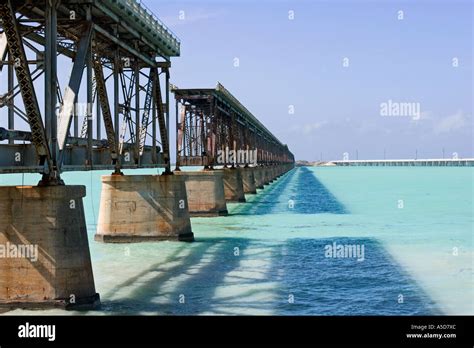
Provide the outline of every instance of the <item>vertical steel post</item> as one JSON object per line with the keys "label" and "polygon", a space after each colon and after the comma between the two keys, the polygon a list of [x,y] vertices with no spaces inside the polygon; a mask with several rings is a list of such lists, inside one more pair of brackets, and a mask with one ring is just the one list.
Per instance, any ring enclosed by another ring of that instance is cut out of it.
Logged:
{"label": "vertical steel post", "polygon": [[[14,95],[12,95],[12,97],[9,102],[8,105],[8,129],[10,130],[14,130]],[[9,93],[13,90],[14,86],[14,69],[13,65],[14,63],[12,59],[11,60],[11,55],[9,54],[8,76],[8,89]],[[13,139],[9,139],[8,143],[10,144],[14,144],[14,140]]]}
{"label": "vertical steel post", "polygon": [[[88,53],[86,69],[87,91],[87,128],[87,161],[89,166],[92,166],[93,162],[92,160],[93,142],[93,121],[92,117],[93,97],[93,89],[92,60],[92,39],[88,48]],[[87,9],[86,20],[91,21],[92,11],[90,5]]]}
{"label": "vertical steel post", "polygon": [[135,86],[135,161],[139,166],[141,160],[140,151],[140,135],[139,137],[140,131],[140,72],[139,63],[137,59],[134,66],[135,72],[135,82],[134,80]]}
{"label": "vertical steel post", "polygon": [[78,103],[78,96],[76,95],[74,100],[73,117],[73,133],[76,138],[79,136],[78,129],[79,126],[78,119],[77,107]]}
{"label": "vertical steel post", "polygon": [[[167,140],[166,141],[168,148],[164,150],[168,153],[166,155],[168,156],[167,160],[167,164],[165,170],[166,175],[171,173],[171,161],[170,140],[169,117],[170,108],[169,107],[169,70],[167,66],[164,70],[165,74],[165,91],[166,95],[165,97],[166,105],[166,109],[163,111],[166,112],[165,124],[166,130],[166,136]],[[160,83],[159,79],[159,75],[157,75],[157,81],[158,85]],[[161,90],[160,88],[160,92],[161,94]]]}
{"label": "vertical steel post", "polygon": [[87,106],[86,110],[87,110],[86,114],[87,120],[87,161],[89,166],[92,166],[92,161],[93,139],[93,125],[92,110],[93,98],[92,75],[92,56],[93,55],[89,54],[89,58],[87,60],[86,70],[87,90]]}
{"label": "vertical steel post", "polygon": [[[157,117],[156,102],[156,93],[152,92],[152,105],[151,109],[152,113],[152,160],[154,164],[158,164],[157,151],[157,143],[156,139],[157,133],[157,126],[156,121]],[[153,92],[155,87],[153,84],[152,88]]]}
{"label": "vertical steel post", "polygon": [[191,161],[190,160],[193,155],[193,141],[194,143],[193,136],[194,138],[193,132],[194,124],[193,126],[193,121],[196,110],[196,109],[191,106],[189,109],[188,118],[186,119],[185,126],[187,127],[185,132],[185,136],[187,136],[187,148],[188,152],[186,157],[188,166]]}
{"label": "vertical steel post", "polygon": [[177,98],[176,100],[175,107],[176,123],[175,121],[176,135],[175,133],[176,141],[176,158],[175,169],[176,171],[180,171],[179,164],[179,139],[178,135],[179,129],[179,119],[178,121],[179,115],[179,102]]}
{"label": "vertical steel post", "polygon": [[212,169],[215,163],[214,143],[215,139],[215,130],[214,123],[215,125],[214,105],[213,101],[210,101],[209,110],[209,116],[210,124],[205,126],[208,127],[208,133],[207,148],[209,160],[209,168]]}
{"label": "vertical steel post", "polygon": [[[117,47],[114,54],[113,74],[114,90],[113,96],[114,100],[114,123],[115,137],[117,142],[121,141],[120,140],[119,111],[119,66],[120,62],[119,51],[118,47]],[[116,36],[118,35],[116,27],[115,32]],[[117,154],[120,156],[120,153]]]}
{"label": "vertical steel post", "polygon": [[57,79],[56,75],[57,69],[57,14],[56,12],[57,0],[46,1],[45,22],[45,95],[45,127],[48,144],[50,150],[52,161],[52,173],[49,173],[49,179],[59,179],[59,174],[57,171],[57,157],[58,153],[57,148],[57,117],[56,113],[57,95]]}
{"label": "vertical steel post", "polygon": [[169,81],[170,77],[169,68],[166,68],[165,73],[165,82],[166,84],[165,89],[166,97],[165,95],[166,105],[166,111],[165,109],[166,115],[166,122],[167,132],[168,142],[170,139],[170,108],[169,104],[170,102],[169,93],[170,95],[169,88]]}
{"label": "vertical steel post", "polygon": [[[96,99],[96,138],[99,140],[101,140],[101,108],[99,98],[97,94]],[[96,89],[96,93],[98,94],[98,92]]]}

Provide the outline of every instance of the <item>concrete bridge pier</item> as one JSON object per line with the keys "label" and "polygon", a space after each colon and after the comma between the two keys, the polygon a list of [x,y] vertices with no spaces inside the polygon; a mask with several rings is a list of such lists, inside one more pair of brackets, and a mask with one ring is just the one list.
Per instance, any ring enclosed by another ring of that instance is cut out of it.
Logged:
{"label": "concrete bridge pier", "polygon": [[18,308],[40,309],[47,308],[79,309],[91,309],[100,305],[100,295],[96,293],[91,262],[83,204],[82,199],[85,195],[85,186],[16,186],[0,187],[0,244],[2,248],[0,252],[0,307],[11,309]]}
{"label": "concrete bridge pier", "polygon": [[276,165],[274,166],[273,167],[273,171],[274,179],[277,180],[280,176],[280,165]]}
{"label": "concrete bridge pier", "polygon": [[291,164],[285,164],[282,166],[281,175],[283,175],[290,171],[293,167]]}
{"label": "concrete bridge pier", "polygon": [[181,175],[107,175],[102,177],[102,187],[99,216],[95,240],[100,242],[123,243],[170,240],[185,241],[194,241],[194,236],[192,232],[185,183],[185,177]]}
{"label": "concrete bridge pier", "polygon": [[255,194],[257,193],[256,189],[256,185],[255,176],[253,168],[247,167],[242,167],[237,170],[241,171],[244,193],[251,194]]}
{"label": "concrete bridge pier", "polygon": [[284,164],[280,165],[278,167],[278,173],[279,177],[282,177],[286,172],[286,165]]}
{"label": "concrete bridge pier", "polygon": [[284,173],[283,169],[283,165],[279,164],[279,165],[275,167],[276,173],[276,175],[278,179],[281,178]]}
{"label": "concrete bridge pier", "polygon": [[278,165],[277,168],[277,175],[279,179],[282,175],[283,175],[285,171],[284,169],[284,165]]}
{"label": "concrete bridge pier", "polygon": [[264,168],[263,166],[264,180],[265,185],[268,185],[273,182],[272,172],[271,167],[267,166],[265,166]]}
{"label": "concrete bridge pier", "polygon": [[272,165],[271,167],[270,165],[271,176],[273,181],[276,181],[278,178],[279,177],[278,172],[278,167],[276,165]]}
{"label": "concrete bridge pier", "polygon": [[225,199],[229,202],[246,202],[243,183],[242,175],[241,171],[236,168],[222,168],[224,183],[224,187]]}
{"label": "concrete bridge pier", "polygon": [[281,177],[289,170],[287,164],[283,164],[278,166],[278,176]]}
{"label": "concrete bridge pier", "polygon": [[214,170],[205,170],[197,172],[175,171],[174,174],[185,178],[185,184],[190,216],[197,217],[224,216],[228,214],[224,190],[224,174],[222,171]]}
{"label": "concrete bridge pier", "polygon": [[268,167],[270,179],[272,183],[273,182],[277,179],[276,170],[275,166],[273,165],[272,165]]}
{"label": "concrete bridge pier", "polygon": [[264,189],[264,181],[263,174],[261,168],[262,167],[252,167],[253,173],[254,171],[254,176],[256,189]]}
{"label": "concrete bridge pier", "polygon": [[266,166],[260,166],[262,167],[258,167],[261,177],[261,181],[263,186],[268,185],[269,185],[269,179],[268,175],[267,168]]}

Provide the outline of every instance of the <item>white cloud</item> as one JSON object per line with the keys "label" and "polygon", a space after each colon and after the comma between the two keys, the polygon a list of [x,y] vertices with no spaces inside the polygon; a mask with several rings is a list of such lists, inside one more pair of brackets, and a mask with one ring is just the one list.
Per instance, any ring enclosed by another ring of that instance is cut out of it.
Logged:
{"label": "white cloud", "polygon": [[219,17],[224,15],[227,13],[224,11],[220,11],[210,12],[197,9],[199,10],[182,10],[174,16],[164,16],[161,20],[169,27],[175,27],[180,25],[193,24],[204,21]]}
{"label": "white cloud", "polygon": [[305,135],[310,135],[314,133],[318,130],[322,128],[327,122],[325,121],[321,121],[323,122],[319,122],[307,123],[302,125],[300,124],[296,124],[290,127],[289,131],[293,133],[299,133]]}
{"label": "white cloud", "polygon": [[455,113],[444,118],[435,123],[433,130],[435,134],[449,133],[464,128],[466,125],[469,126],[469,120],[470,116],[465,114],[461,109]]}
{"label": "white cloud", "polygon": [[303,126],[302,133],[306,135],[314,133],[314,131],[315,131],[321,128],[324,124],[324,122],[316,122],[314,123],[306,124]]}
{"label": "white cloud", "polygon": [[428,111],[422,111],[419,116],[420,117],[411,117],[410,119],[412,124],[418,124],[421,122],[433,120],[433,115],[432,111],[426,110]]}

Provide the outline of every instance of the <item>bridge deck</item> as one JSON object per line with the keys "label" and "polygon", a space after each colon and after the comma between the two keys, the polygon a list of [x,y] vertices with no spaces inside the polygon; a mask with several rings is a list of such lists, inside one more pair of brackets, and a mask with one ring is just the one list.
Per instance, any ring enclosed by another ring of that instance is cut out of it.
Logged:
{"label": "bridge deck", "polygon": [[[167,59],[171,57],[180,55],[180,42],[176,35],[169,29],[141,2],[133,0],[63,0],[58,9],[58,32],[65,37],[76,41],[81,36],[76,25],[61,25],[61,18],[70,19],[72,14],[78,22],[87,20],[86,3],[92,5],[91,17],[94,22],[94,28],[97,33],[95,39],[95,44],[105,56],[109,55],[109,59],[113,59],[114,45],[118,44],[129,56],[140,55],[152,61],[157,55]],[[44,1],[34,0],[30,2],[14,1],[19,13],[31,20],[44,18]],[[66,47],[60,52],[72,57],[75,53]],[[39,35],[30,35],[30,39],[43,41]]]}

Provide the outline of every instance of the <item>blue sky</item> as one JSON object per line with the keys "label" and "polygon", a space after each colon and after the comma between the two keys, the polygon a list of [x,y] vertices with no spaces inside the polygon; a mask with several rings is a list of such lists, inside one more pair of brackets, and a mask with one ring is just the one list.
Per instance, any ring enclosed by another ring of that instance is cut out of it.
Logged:
{"label": "blue sky", "polygon": [[[370,159],[385,158],[414,158],[416,150],[419,158],[438,158],[442,156],[452,157],[454,152],[461,158],[474,157],[473,128],[473,6],[471,0],[408,0],[404,1],[312,0],[198,0],[141,0],[181,38],[181,57],[172,58],[171,82],[181,88],[214,87],[218,80],[228,89],[283,142],[287,144],[297,159],[322,160],[342,159],[345,153],[352,159]],[[417,118],[412,115],[387,117],[381,115],[381,104],[413,103],[421,109]],[[64,88],[72,66],[69,59],[60,56],[58,63],[60,83]],[[44,95],[43,82],[41,78],[34,84],[42,109]],[[6,127],[6,108],[0,108],[0,126]],[[175,130],[171,121],[172,158],[174,158]],[[28,125],[17,118],[16,129],[28,129]],[[6,84],[6,74],[0,73],[1,94]],[[78,101],[86,102],[84,80]],[[289,20],[291,10],[295,17]],[[172,122],[175,116],[172,104]],[[240,66],[234,66],[237,58]]]}
{"label": "blue sky", "polygon": [[[318,160],[341,159],[346,151],[350,158],[355,158],[357,150],[359,159],[383,158],[385,150],[386,158],[413,158],[417,149],[419,158],[441,157],[443,147],[448,158],[455,152],[461,157],[473,157],[473,108],[472,47],[473,13],[471,1],[275,1],[176,1],[151,1],[143,1],[180,37],[182,44],[181,57],[172,59],[172,83],[182,88],[211,87],[220,81],[279,138],[291,148],[297,159]],[[381,104],[390,100],[395,103],[416,103],[420,108],[419,117],[383,117],[380,113]],[[294,20],[289,19],[289,11],[294,11]],[[234,67],[236,57],[240,66]],[[295,113],[289,113],[292,105]],[[458,67],[452,66],[455,59]]]}

